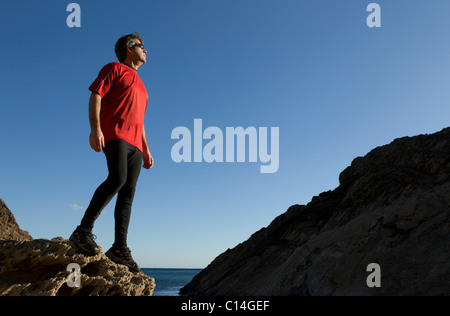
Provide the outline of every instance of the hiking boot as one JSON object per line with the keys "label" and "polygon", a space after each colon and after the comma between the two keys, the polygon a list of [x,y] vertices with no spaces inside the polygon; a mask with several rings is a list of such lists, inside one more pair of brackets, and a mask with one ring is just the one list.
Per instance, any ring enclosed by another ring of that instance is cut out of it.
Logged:
{"label": "hiking boot", "polygon": [[132,258],[130,249],[126,247],[124,248],[116,248],[112,247],[112,248],[108,250],[105,254],[110,260],[117,264],[121,264],[126,266],[128,267],[130,272],[138,272],[141,270],[140,269],[136,262]]}
{"label": "hiking boot", "polygon": [[100,253],[100,249],[94,240],[97,237],[91,233],[93,232],[89,229],[86,229],[78,226],[69,239],[82,254],[89,256],[94,256]]}

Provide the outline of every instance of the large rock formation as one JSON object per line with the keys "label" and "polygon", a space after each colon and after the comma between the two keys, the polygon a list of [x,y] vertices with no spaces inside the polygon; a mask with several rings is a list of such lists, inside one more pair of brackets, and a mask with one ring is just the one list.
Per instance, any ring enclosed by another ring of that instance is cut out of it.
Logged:
{"label": "large rock formation", "polygon": [[[323,193],[316,197],[306,206],[295,205],[274,220],[271,224],[252,235],[247,241],[220,255],[189,284],[181,290],[181,294],[198,295],[436,295],[450,295],[450,128],[435,134],[401,138],[388,145],[376,148],[364,157],[356,158],[348,168],[341,173],[339,186],[335,190]],[[369,263],[377,263],[381,270],[380,277],[381,287],[369,287],[367,282],[376,280],[375,270],[367,270]]]}
{"label": "large rock formation", "polygon": [[[0,296],[7,296],[107,296],[151,296],[155,287],[154,279],[149,277],[142,273],[131,273],[125,266],[116,264],[109,260],[103,253],[90,257],[79,254],[70,241],[59,238],[49,240],[41,239],[33,240],[30,235],[19,228],[12,214],[2,200],[0,200],[1,209],[0,254]],[[67,271],[68,266],[73,263],[77,264],[80,269],[80,287],[68,287],[73,285],[68,280],[74,282],[75,278],[67,278],[75,270]]]}

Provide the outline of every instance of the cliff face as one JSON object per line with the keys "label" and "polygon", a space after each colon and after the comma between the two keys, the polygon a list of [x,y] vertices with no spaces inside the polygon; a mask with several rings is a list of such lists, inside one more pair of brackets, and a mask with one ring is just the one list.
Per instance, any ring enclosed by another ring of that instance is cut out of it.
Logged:
{"label": "cliff face", "polygon": [[[1,209],[0,226],[2,228],[0,238],[0,296],[132,296],[151,296],[155,287],[154,280],[142,273],[131,273],[125,266],[116,264],[111,261],[102,253],[96,256],[90,257],[79,254],[70,241],[59,238],[49,240],[41,239],[33,240],[29,234],[21,230],[15,221],[14,217],[3,201],[0,200]],[[80,287],[69,287],[67,280],[72,271],[67,271],[68,264],[76,263],[80,268]]]}
{"label": "cliff face", "polygon": [[[217,257],[213,262],[181,290],[181,294],[200,295],[430,295],[450,295],[450,129],[445,129],[439,133],[398,139],[388,145],[376,148],[364,157],[356,158],[348,168],[341,173],[339,188],[316,196],[307,206],[295,205],[274,220],[271,224],[252,235],[250,239]],[[369,287],[366,282],[372,271],[366,271],[369,263],[377,263],[381,270],[380,279],[382,287]]]}

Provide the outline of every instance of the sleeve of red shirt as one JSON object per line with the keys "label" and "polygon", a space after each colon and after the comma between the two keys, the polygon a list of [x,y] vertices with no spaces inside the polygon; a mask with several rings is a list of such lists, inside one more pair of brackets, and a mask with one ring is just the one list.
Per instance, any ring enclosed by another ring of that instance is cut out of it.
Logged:
{"label": "sleeve of red shirt", "polygon": [[109,90],[113,85],[116,77],[117,77],[117,67],[115,67],[116,62],[115,64],[114,62],[108,64],[101,69],[98,76],[94,82],[93,82],[89,88],[90,92],[97,92],[100,96],[102,99],[104,96]]}

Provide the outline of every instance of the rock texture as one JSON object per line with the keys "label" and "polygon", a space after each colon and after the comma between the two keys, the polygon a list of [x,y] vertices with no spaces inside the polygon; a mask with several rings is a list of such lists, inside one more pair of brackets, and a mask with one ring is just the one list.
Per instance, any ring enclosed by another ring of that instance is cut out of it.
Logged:
{"label": "rock texture", "polygon": [[[438,133],[398,139],[388,145],[376,148],[364,157],[359,157],[339,176],[340,184],[335,190],[323,193],[316,197],[307,205],[293,205],[267,227],[255,233],[246,241],[220,255],[190,283],[181,290],[181,294],[198,295],[307,295],[319,296],[340,295],[450,295],[450,129],[445,129]],[[367,287],[367,280],[372,271],[365,270],[370,263],[378,263],[381,269],[381,287]]]}
{"label": "rock texture", "polygon": [[19,241],[32,240],[31,236],[28,232],[21,230],[15,219],[13,215],[5,203],[1,198],[0,201],[0,240],[6,240],[10,239]]}
{"label": "rock texture", "polygon": [[[20,230],[12,214],[1,200],[1,226],[0,255],[0,296],[148,296],[152,295],[155,286],[154,279],[149,277],[142,273],[131,273],[125,266],[116,264],[111,261],[102,253],[96,256],[90,257],[79,254],[70,241],[59,238],[50,240],[40,239],[33,240],[29,234]],[[81,274],[80,281],[81,287],[69,287],[67,280],[72,271],[67,271],[67,266],[73,262],[79,265]]]}

